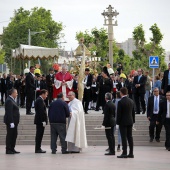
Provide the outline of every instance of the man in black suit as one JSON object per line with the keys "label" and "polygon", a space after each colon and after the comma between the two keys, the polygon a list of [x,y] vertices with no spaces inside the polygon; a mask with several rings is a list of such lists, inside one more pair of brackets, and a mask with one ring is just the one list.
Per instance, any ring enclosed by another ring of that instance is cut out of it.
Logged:
{"label": "man in black suit", "polygon": [[53,93],[54,79],[54,69],[52,68],[49,69],[49,73],[46,77],[46,80],[48,92],[48,103],[49,101],[48,106],[49,106],[53,99]]}
{"label": "man in black suit", "polygon": [[[134,89],[133,87],[133,89],[135,102],[136,104],[137,114],[140,114],[140,104],[141,101],[141,106],[143,111],[142,114],[145,114],[146,108],[145,101],[144,96],[145,98],[145,94],[146,90],[145,92],[146,77],[143,75],[142,74],[142,69],[138,69],[138,75],[134,77],[133,84]],[[140,99],[140,103],[139,100],[139,98]]]}
{"label": "man in black suit", "polygon": [[160,104],[159,112],[158,115],[158,119],[156,123],[158,124],[161,123],[164,125],[166,133],[166,137],[165,146],[168,151],[170,151],[170,91],[169,91],[167,92],[166,93],[166,99],[168,100],[166,100]]}
{"label": "man in black suit", "polygon": [[84,92],[83,99],[82,103],[84,108],[85,114],[88,114],[88,110],[89,102],[91,101],[92,95],[91,87],[93,78],[91,74],[90,75],[90,71],[89,68],[86,68],[85,71],[85,78],[83,82],[84,86]]}
{"label": "man in black suit", "polygon": [[48,93],[48,91],[44,89],[43,89],[40,91],[40,95],[35,102],[35,115],[34,124],[36,124],[36,129],[35,146],[35,153],[46,153],[46,151],[43,151],[41,148],[41,144],[44,132],[45,126],[46,126],[48,121],[47,118],[46,106],[44,102],[44,101],[47,97]]}
{"label": "man in black suit", "polygon": [[[123,153],[119,156],[116,157],[118,158],[134,158],[133,151],[133,142],[132,131],[132,127],[135,122],[135,118],[134,105],[133,100],[127,97],[128,92],[127,88],[124,87],[120,89],[121,100],[118,102],[117,115],[117,122],[116,120],[117,125],[119,125],[121,136],[123,149]],[[130,148],[129,155],[127,155],[127,140]]]}
{"label": "man in black suit", "polygon": [[6,74],[4,72],[3,77],[2,79],[1,77],[1,103],[3,106],[4,102],[4,94],[5,96],[5,100],[7,97],[7,84],[8,82]]}
{"label": "man in black suit", "polygon": [[[115,119],[115,108],[116,110],[114,103],[112,101],[112,94],[110,93],[106,93],[105,96],[106,103],[104,109],[103,114],[104,112],[104,115],[103,124],[101,125],[105,126],[106,129],[105,130],[106,137],[108,141],[109,149],[109,153],[105,153],[105,155],[115,155],[115,139],[113,131],[115,124],[116,126]],[[109,129],[106,128],[111,128]]]}
{"label": "man in black suit", "polygon": [[159,88],[154,88],[153,93],[154,95],[149,97],[148,99],[147,112],[147,117],[150,122],[149,131],[150,138],[150,142],[153,142],[154,136],[154,130],[156,126],[156,132],[155,140],[158,142],[160,142],[160,135],[162,127],[162,124],[161,123],[157,125],[156,124],[156,122],[158,118],[159,107],[161,102],[163,102],[164,98],[163,96],[159,95]]}
{"label": "man in black suit", "polygon": [[66,102],[64,102],[64,98],[63,93],[59,93],[57,96],[57,100],[51,103],[49,108],[48,115],[51,128],[51,146],[52,154],[56,154],[57,145],[56,144],[58,136],[60,137],[60,139],[62,150],[62,154],[66,154],[68,153],[67,148],[67,142],[65,141],[66,135],[66,118],[70,116],[70,112],[68,106]]}
{"label": "man in black suit", "polygon": [[35,68],[34,66],[30,66],[30,72],[27,74],[25,82],[26,84],[25,90],[26,92],[26,115],[31,115],[35,114],[31,112],[32,102],[34,101],[35,95],[35,83],[34,76],[35,78],[34,72]]}
{"label": "man in black suit", "polygon": [[6,154],[12,154],[21,153],[17,151],[16,152],[15,147],[16,143],[17,135],[18,134],[17,129],[19,122],[20,117],[19,108],[16,103],[15,100],[17,96],[17,90],[13,88],[10,90],[9,91],[9,95],[6,100],[5,103],[5,109],[4,122],[6,125],[7,132],[6,139]]}
{"label": "man in black suit", "polygon": [[170,62],[168,65],[168,70],[164,71],[164,75],[163,76],[161,88],[162,90],[162,94],[166,95],[166,92],[170,91]]}

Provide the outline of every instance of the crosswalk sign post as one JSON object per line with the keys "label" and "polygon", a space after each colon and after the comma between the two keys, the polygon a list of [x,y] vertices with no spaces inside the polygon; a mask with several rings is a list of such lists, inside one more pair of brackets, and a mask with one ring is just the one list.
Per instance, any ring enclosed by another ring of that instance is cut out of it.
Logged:
{"label": "crosswalk sign post", "polygon": [[159,68],[159,57],[157,56],[150,56],[149,59],[149,67],[153,69],[153,86],[154,84],[155,70],[155,68]]}

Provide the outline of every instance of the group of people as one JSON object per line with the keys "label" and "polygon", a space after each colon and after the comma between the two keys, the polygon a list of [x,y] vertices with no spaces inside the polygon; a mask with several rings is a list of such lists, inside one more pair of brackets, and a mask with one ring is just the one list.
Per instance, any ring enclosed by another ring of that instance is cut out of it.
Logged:
{"label": "group of people", "polygon": [[[158,143],[162,126],[163,125],[165,126],[166,134],[166,138],[165,147],[170,151],[170,117],[169,110],[170,112],[169,104],[170,82],[170,64],[168,64],[169,69],[165,71],[162,80],[157,76],[154,84],[152,84],[152,80],[146,70],[145,74],[141,68],[129,75],[123,74],[123,68],[121,65],[115,73],[108,67],[103,67],[102,73],[97,76],[90,74],[90,68],[85,68],[85,77],[83,81],[84,91],[83,99],[81,104],[76,104],[75,107],[79,107],[78,111],[87,114],[89,109],[94,109],[97,111],[102,107],[104,118],[103,125],[107,127],[107,121],[110,121],[110,118],[114,118],[114,121],[109,126],[112,129],[105,129],[109,147],[109,155],[114,155],[114,142],[113,127],[118,124],[122,140],[123,150],[121,157],[127,157],[127,144],[126,139],[128,139],[130,150],[129,156],[133,158],[133,147],[132,128],[135,121],[134,113],[138,114],[142,113],[143,114],[147,113],[147,117],[150,122],[149,130],[150,138],[150,143],[155,138]],[[39,100],[42,98],[46,104],[43,106],[44,113],[47,106],[49,107],[49,119],[51,127],[51,145],[52,153],[55,153],[56,147],[56,134],[60,136],[62,147],[62,152],[66,153],[67,150],[66,141],[71,142],[70,147],[79,151],[75,146],[79,146],[78,144],[74,146],[71,144],[80,143],[79,139],[81,135],[77,131],[74,125],[77,123],[75,115],[78,113],[72,115],[72,111],[76,112],[77,109],[74,109],[74,103],[72,106],[72,98],[69,96],[74,96],[74,100],[77,103],[81,103],[75,98],[78,98],[78,76],[70,74],[67,69],[67,66],[63,66],[61,72],[54,74],[54,70],[50,68],[50,74],[44,78],[45,85],[46,83],[45,93],[48,93],[48,101],[46,100],[47,94],[45,98],[41,97],[42,89],[36,86],[36,80],[39,85],[43,80],[39,79],[39,76],[35,77],[34,73],[35,67],[31,66],[30,71],[26,76],[25,80],[26,106],[26,114],[32,115],[31,108],[34,100],[35,110],[41,109],[37,105]],[[65,117],[59,116],[59,118],[63,121],[59,123],[64,123],[64,127],[56,125],[55,124],[60,122],[55,122],[55,116],[51,116],[52,112],[57,112],[55,102],[65,102],[69,102],[68,109],[65,104]],[[41,152],[41,142],[45,125],[47,124],[47,116],[43,116],[46,120],[40,121],[41,129],[37,124],[37,129],[36,138],[39,144],[36,144],[35,152]],[[114,103],[116,100],[116,95],[119,90],[122,98],[117,104],[117,108],[113,108],[109,111],[112,116],[108,118],[106,118],[108,113],[107,109],[108,101],[112,100]],[[68,128],[66,140],[61,140],[65,138],[65,118],[71,116],[69,128],[72,130]],[[16,126],[14,122],[11,118],[9,122],[10,127]],[[83,123],[83,129],[78,129],[83,132],[83,136],[85,136],[85,127]],[[73,138],[73,128],[76,132],[77,138]],[[59,134],[57,130],[63,128],[63,133]],[[9,97],[15,98],[10,96],[12,88],[8,92]],[[154,129],[156,126],[156,137],[154,134]],[[80,119],[84,121],[84,114]],[[36,97],[35,92],[39,92]],[[85,142],[82,147],[86,146]],[[114,110],[115,110],[117,109],[116,115]],[[86,137],[84,137],[84,141],[86,141]],[[111,96],[107,95],[105,94],[111,94]],[[9,99],[5,101],[8,103]],[[38,118],[37,121],[42,120]],[[72,140],[79,140],[76,142]],[[166,98],[162,97],[166,95]],[[126,102],[122,101],[126,99]],[[125,117],[129,115],[129,118]],[[50,119],[54,117],[54,120]],[[128,112],[128,114],[123,114]],[[37,116],[37,112],[35,116]],[[36,118],[35,123],[36,125]]]}

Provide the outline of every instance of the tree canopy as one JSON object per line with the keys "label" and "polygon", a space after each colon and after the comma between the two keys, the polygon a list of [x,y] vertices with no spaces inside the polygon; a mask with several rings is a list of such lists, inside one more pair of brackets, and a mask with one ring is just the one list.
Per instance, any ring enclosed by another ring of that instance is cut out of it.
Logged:
{"label": "tree canopy", "polygon": [[49,47],[53,48],[57,47],[57,41],[60,37],[60,32],[62,31],[63,27],[62,23],[54,21],[52,17],[51,11],[41,7],[41,8],[36,7],[30,10],[26,10],[22,7],[17,10],[14,11],[14,15],[11,19],[11,21],[8,25],[4,30],[2,37],[2,40],[3,48],[6,54],[5,56],[5,60],[10,66],[11,53],[11,49],[17,48],[20,44],[28,44],[28,29],[29,29],[34,32],[46,31],[44,33],[33,35],[31,35],[31,45],[47,47]]}

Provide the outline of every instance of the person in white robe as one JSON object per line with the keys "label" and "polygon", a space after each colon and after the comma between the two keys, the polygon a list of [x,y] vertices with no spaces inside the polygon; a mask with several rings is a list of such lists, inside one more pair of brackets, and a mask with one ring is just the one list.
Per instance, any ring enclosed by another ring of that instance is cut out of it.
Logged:
{"label": "person in white robe", "polygon": [[71,115],[69,124],[67,132],[66,139],[65,139],[68,143],[68,151],[72,153],[80,153],[81,150],[82,152],[82,148],[87,148],[87,141],[86,132],[85,123],[84,110],[81,101],[75,98],[75,93],[71,91],[68,93],[68,97],[70,101],[68,105],[70,110],[70,115]]}

